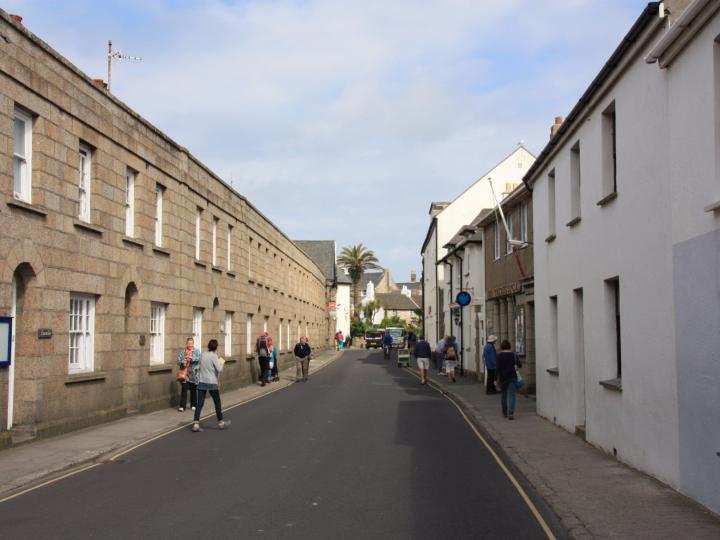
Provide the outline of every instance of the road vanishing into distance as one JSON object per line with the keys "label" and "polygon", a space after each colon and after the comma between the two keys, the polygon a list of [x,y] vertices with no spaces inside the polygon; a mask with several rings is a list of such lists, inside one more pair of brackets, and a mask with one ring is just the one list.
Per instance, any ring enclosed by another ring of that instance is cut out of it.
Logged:
{"label": "road vanishing into distance", "polygon": [[[10,539],[65,538],[235,538],[378,539],[549,538],[541,523],[546,520],[557,536],[556,522],[542,510],[545,520],[534,515],[528,503],[454,405],[433,388],[422,386],[411,373],[383,360],[382,353],[350,349],[339,360],[300,383],[227,411],[226,418],[233,422],[227,431],[216,430],[214,418],[205,420],[203,433],[178,430],[109,462],[0,503],[0,537]],[[517,482],[530,492],[521,477]]]}

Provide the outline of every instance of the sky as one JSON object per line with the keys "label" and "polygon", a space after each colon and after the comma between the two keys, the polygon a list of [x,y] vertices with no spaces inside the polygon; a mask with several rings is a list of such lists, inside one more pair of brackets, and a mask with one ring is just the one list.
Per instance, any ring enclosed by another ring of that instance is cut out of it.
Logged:
{"label": "sky", "polygon": [[647,4],[638,0],[266,0],[260,1],[120,0],[0,0],[1,9],[24,16],[23,24],[92,78],[107,78],[107,39],[124,53],[142,57],[142,62],[116,62],[113,66],[112,93],[184,147],[247,198],[292,239],[335,240],[338,248],[359,243],[374,251],[382,266],[390,268],[395,281],[408,281],[411,269],[421,273],[420,249],[430,222],[428,213],[431,201],[450,201],[513,150],[520,141],[537,156],[547,141],[554,116],[566,116]]}

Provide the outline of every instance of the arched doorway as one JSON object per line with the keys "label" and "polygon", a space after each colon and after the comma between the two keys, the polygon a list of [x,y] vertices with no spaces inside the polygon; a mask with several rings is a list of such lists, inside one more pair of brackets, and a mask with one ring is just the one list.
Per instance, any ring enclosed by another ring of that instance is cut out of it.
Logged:
{"label": "arched doorway", "polygon": [[126,286],[124,296],[124,333],[113,333],[113,350],[118,352],[123,371],[123,399],[128,413],[136,412],[140,409],[141,381],[141,370],[144,347],[143,318],[140,313],[138,295],[138,287],[134,281],[130,281]]}

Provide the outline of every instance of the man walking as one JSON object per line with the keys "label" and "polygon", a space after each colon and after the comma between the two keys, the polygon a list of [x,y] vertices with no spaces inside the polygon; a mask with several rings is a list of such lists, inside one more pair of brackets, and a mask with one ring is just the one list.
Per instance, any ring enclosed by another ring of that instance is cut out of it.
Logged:
{"label": "man walking", "polygon": [[420,336],[419,340],[415,345],[413,351],[421,377],[421,384],[427,384],[427,378],[431,354],[430,344],[424,339],[424,336]]}
{"label": "man walking", "polygon": [[497,392],[495,387],[496,375],[496,350],[494,344],[497,340],[497,336],[491,335],[487,338],[487,342],[484,346],[482,355],[486,369],[486,394],[496,394]]}
{"label": "man walking", "polygon": [[296,361],[296,382],[302,381],[305,382],[308,380],[309,362],[312,354],[311,348],[307,341],[307,338],[303,336],[294,348],[294,354]]}

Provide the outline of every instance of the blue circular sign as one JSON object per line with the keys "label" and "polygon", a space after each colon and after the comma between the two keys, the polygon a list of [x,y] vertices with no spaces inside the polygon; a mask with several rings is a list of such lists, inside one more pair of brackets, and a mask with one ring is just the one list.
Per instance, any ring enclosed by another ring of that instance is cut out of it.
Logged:
{"label": "blue circular sign", "polygon": [[469,305],[472,299],[471,295],[467,292],[466,291],[462,291],[457,294],[456,298],[456,302],[461,306],[465,306]]}

